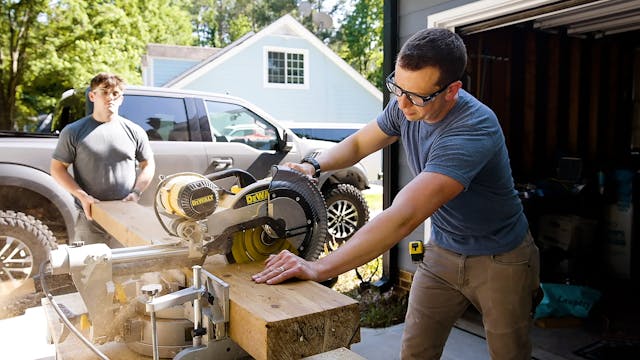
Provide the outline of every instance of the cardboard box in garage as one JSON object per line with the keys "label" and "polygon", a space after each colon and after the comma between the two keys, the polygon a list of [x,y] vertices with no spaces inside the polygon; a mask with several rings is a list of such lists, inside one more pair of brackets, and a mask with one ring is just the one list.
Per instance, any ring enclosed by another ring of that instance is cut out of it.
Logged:
{"label": "cardboard box in garage", "polygon": [[556,247],[569,252],[574,252],[581,247],[588,246],[593,246],[597,230],[598,221],[574,215],[552,214],[541,215],[539,222],[539,228],[537,240],[541,244],[543,248]]}

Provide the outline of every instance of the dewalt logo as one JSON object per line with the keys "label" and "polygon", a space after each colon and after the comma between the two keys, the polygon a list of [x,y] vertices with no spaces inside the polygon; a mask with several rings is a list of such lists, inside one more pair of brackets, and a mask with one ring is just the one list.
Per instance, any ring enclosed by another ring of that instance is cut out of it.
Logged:
{"label": "dewalt logo", "polygon": [[191,204],[194,207],[201,205],[205,203],[210,202],[214,200],[214,196],[212,195],[206,195],[208,196],[199,197],[201,198],[192,199]]}
{"label": "dewalt logo", "polygon": [[245,197],[247,204],[247,205],[267,200],[269,196],[269,194],[268,190],[263,190],[257,192],[246,195]]}

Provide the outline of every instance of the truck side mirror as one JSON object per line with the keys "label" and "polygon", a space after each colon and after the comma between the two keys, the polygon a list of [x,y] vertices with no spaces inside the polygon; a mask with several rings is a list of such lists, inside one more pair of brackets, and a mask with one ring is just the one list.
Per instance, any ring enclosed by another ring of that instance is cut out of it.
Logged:
{"label": "truck side mirror", "polygon": [[285,152],[289,152],[293,147],[293,142],[289,141],[289,135],[287,130],[285,129],[283,132],[283,137],[278,146],[280,151]]}

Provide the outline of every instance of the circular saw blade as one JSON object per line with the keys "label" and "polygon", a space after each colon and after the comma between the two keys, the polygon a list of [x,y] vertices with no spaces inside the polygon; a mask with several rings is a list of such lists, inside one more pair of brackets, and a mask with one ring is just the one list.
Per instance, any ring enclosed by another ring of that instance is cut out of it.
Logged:
{"label": "circular saw blade", "polygon": [[231,251],[227,256],[228,262],[240,262],[261,261],[267,258],[270,254],[274,254],[286,249],[308,260],[316,260],[323,249],[327,233],[327,219],[326,206],[322,194],[309,177],[287,167],[278,166],[276,169],[269,186],[270,213],[275,220],[284,221],[285,227],[285,237],[279,237],[266,226],[261,226],[235,233],[233,237]]}

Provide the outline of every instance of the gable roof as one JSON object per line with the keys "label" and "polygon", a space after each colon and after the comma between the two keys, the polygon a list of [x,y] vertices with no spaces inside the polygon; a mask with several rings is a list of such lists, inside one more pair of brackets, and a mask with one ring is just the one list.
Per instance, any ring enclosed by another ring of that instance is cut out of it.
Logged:
{"label": "gable roof", "polygon": [[175,78],[166,84],[165,87],[170,87],[181,88],[213,69],[231,59],[237,54],[267,36],[285,34],[297,36],[304,39],[323,54],[355,81],[374,96],[382,101],[382,94],[378,89],[321,41],[312,33],[290,15],[286,14],[276,21],[257,33],[250,32],[226,47],[201,62]]}
{"label": "gable roof", "polygon": [[179,59],[196,60],[201,61],[209,57],[213,54],[220,52],[223,49],[212,47],[200,47],[180,45],[173,45],[149,43],[147,46],[145,57],[174,58]]}
{"label": "gable roof", "polygon": [[181,85],[176,85],[180,83],[184,84],[189,82],[207,72],[216,66],[208,66],[217,59],[223,56],[237,47],[253,36],[255,33],[251,31],[249,32],[227,46],[212,54],[199,63],[173,79],[164,85],[164,87],[175,87],[180,89]]}

